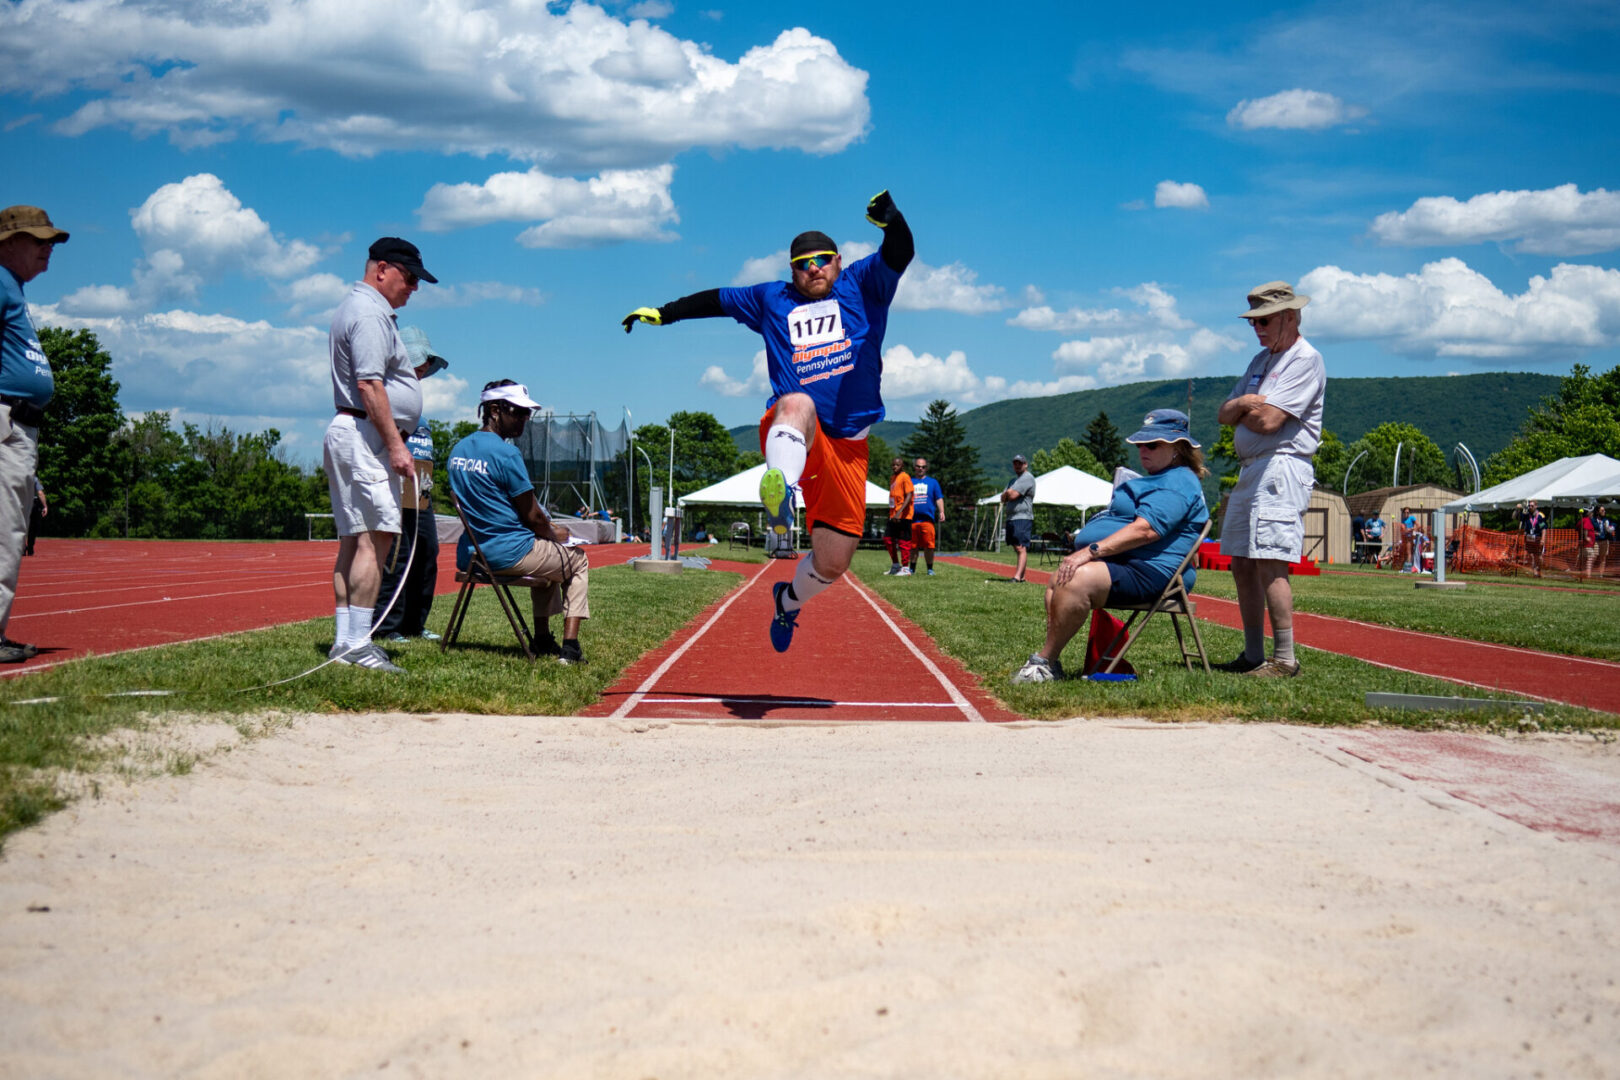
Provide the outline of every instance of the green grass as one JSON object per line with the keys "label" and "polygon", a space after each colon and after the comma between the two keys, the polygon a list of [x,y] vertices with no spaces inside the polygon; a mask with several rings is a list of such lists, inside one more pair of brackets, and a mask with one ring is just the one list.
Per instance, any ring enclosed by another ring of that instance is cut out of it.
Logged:
{"label": "green grass", "polygon": [[[1301,649],[1304,672],[1298,678],[1257,680],[1184,669],[1168,619],[1158,615],[1129,655],[1140,676],[1135,683],[1095,684],[1076,679],[1034,686],[1012,686],[1008,679],[1044,639],[1043,587],[1006,584],[986,571],[939,562],[936,577],[887,577],[885,556],[861,552],[853,566],[860,579],[920,625],[949,653],[982,679],[987,689],[1014,711],[1040,719],[1080,715],[1129,715],[1171,720],[1268,720],[1321,725],[1362,723],[1371,720],[1402,726],[1468,725],[1475,728],[1517,724],[1518,713],[1418,713],[1366,709],[1363,696],[1370,691],[1435,695],[1507,697],[1433,678],[1392,671],[1320,650]],[[1620,717],[1549,704],[1538,722],[1545,726],[1582,730],[1620,726]],[[1225,660],[1242,650],[1242,633],[1201,621],[1200,631],[1211,660]],[[1071,669],[1083,658],[1083,639],[1077,638],[1064,653]],[[1206,575],[1200,575],[1198,590],[1203,592]]]}
{"label": "green grass", "polygon": [[[79,660],[0,683],[0,837],[64,805],[57,776],[62,773],[88,774],[116,763],[122,753],[115,733],[125,729],[140,731],[171,721],[176,713],[222,714],[246,734],[259,730],[268,714],[380,711],[568,715],[596,701],[633,661],[661,642],[740,581],[737,573],[688,571],[679,575],[639,573],[621,565],[591,572],[592,617],[581,636],[588,664],[566,668],[544,657],[532,665],[523,657],[490,589],[479,589],[457,647],[441,654],[437,644],[421,641],[386,647],[408,674],[394,677],[335,663],[284,686],[238,691],[288,677],[321,663],[331,642],[332,620],[328,618],[210,640]],[[438,598],[430,626],[442,631],[454,597]],[[106,697],[119,691],[174,690],[166,697]],[[179,753],[163,764],[170,771],[184,771],[195,759]],[[38,697],[59,699],[39,704],[13,704]],[[527,617],[528,597],[519,589],[517,598]]]}
{"label": "green grass", "polygon": [[[1526,578],[1448,574],[1448,579],[1471,584],[1462,590],[1415,589],[1414,576],[1358,567],[1334,567],[1335,573],[1292,577],[1295,610],[1458,638],[1610,660],[1620,660],[1620,620],[1615,609],[1620,590],[1605,583],[1535,581],[1550,588],[1501,587],[1501,583],[1526,584]],[[1232,574],[1224,571],[1200,571],[1195,589],[1196,593],[1235,600]],[[971,557],[1012,565],[1016,556],[1006,548],[1000,553],[972,552]],[[1033,553],[1028,564],[1032,570],[1055,571],[1056,561],[1044,563]]]}

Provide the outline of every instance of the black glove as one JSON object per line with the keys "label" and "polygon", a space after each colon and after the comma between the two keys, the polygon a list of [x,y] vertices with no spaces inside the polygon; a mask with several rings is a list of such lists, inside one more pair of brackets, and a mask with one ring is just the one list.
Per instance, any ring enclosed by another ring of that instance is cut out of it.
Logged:
{"label": "black glove", "polygon": [[884,189],[869,200],[866,209],[866,216],[868,221],[881,228],[886,228],[890,223],[897,210],[888,190]]}

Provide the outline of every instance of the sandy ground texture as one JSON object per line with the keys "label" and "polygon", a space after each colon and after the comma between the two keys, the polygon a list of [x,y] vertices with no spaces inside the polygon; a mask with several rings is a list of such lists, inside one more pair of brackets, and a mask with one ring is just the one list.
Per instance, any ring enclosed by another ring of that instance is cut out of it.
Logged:
{"label": "sandy ground texture", "polygon": [[[189,775],[112,785],[10,842],[0,863],[0,1075],[7,1077],[1106,1077],[1321,1076],[1616,1077],[1620,1070],[1620,845],[1536,830],[1339,750],[1331,733],[1268,725],[1167,726],[1114,720],[1038,725],[668,726],[557,718],[338,716],[299,718],[288,731],[218,752]],[[1494,741],[1620,785],[1620,753],[1613,744],[1542,737]]]}

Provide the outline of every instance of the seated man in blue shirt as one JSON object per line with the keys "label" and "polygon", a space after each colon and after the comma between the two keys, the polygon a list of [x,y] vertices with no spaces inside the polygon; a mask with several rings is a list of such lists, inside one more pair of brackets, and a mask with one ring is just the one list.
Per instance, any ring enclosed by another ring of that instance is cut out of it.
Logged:
{"label": "seated man in blue shirt", "polygon": [[[1067,556],[1051,580],[1046,593],[1047,631],[1045,644],[1011,679],[1016,684],[1044,682],[1063,677],[1060,655],[1064,647],[1085,624],[1093,609],[1110,603],[1148,602],[1158,597],[1197,540],[1209,516],[1199,480],[1206,472],[1199,444],[1191,438],[1186,414],[1163,408],[1148,414],[1141,429],[1125,440],[1137,446],[1144,474],[1119,486],[1107,510],[1094,516],[1075,536],[1075,552]],[[1186,587],[1191,589],[1196,573],[1190,566],[1185,573]]]}
{"label": "seated man in blue shirt", "polygon": [[[538,403],[530,398],[525,387],[508,379],[487,383],[481,395],[480,414],[484,426],[454,445],[447,466],[449,486],[492,569],[498,573],[542,579],[546,584],[531,586],[537,652],[556,656],[563,665],[584,663],[578,636],[581,624],[588,617],[588,560],[582,548],[568,545],[569,532],[553,525],[535,497],[533,486],[518,450],[507,441],[521,434]],[[471,563],[471,540],[464,532],[458,543],[457,566],[464,571]],[[564,615],[564,637],[559,646],[549,627],[550,615]]]}

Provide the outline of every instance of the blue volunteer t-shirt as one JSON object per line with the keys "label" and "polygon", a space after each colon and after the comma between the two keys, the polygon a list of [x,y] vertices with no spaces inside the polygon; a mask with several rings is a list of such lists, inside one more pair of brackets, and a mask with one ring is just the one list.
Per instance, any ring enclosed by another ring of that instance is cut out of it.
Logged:
{"label": "blue volunteer t-shirt", "polygon": [[[498,571],[514,566],[533,549],[536,536],[519,518],[512,499],[534,489],[518,450],[490,431],[477,431],[455,444],[447,464],[449,485],[492,568]],[[464,571],[470,565],[471,541],[464,531],[457,544],[457,566]]]}
{"label": "blue volunteer t-shirt", "polygon": [[[1209,516],[1199,480],[1192,470],[1183,466],[1174,466],[1154,475],[1141,476],[1126,482],[1117,489],[1107,510],[1094,516],[1075,537],[1075,549],[1103,540],[1140,517],[1146,519],[1160,538],[1117,557],[1148,568],[1160,583],[1167,581],[1193,546]],[[1191,589],[1197,575],[1190,565],[1184,577],[1186,588]]]}
{"label": "blue volunteer t-shirt", "polygon": [[718,290],[724,312],[763,336],[772,391],[767,409],[783,394],[807,392],[814,402],[822,428],[834,438],[852,438],[885,416],[880,394],[882,366],[881,350],[889,309],[901,276],[884,262],[879,252],[845,267],[826,298],[810,302],[789,283],[778,281]]}
{"label": "blue volunteer t-shirt", "polygon": [[22,286],[9,270],[0,266],[0,393],[25,399],[42,408],[48,404],[54,394],[54,380],[51,368],[30,318]]}
{"label": "blue volunteer t-shirt", "polygon": [[430,427],[427,423],[423,421],[406,441],[406,445],[414,460],[430,462],[434,460],[434,445]]}
{"label": "blue volunteer t-shirt", "polygon": [[914,501],[913,506],[914,520],[925,520],[931,522],[935,520],[935,500],[942,499],[942,489],[938,481],[930,476],[914,480]]}

